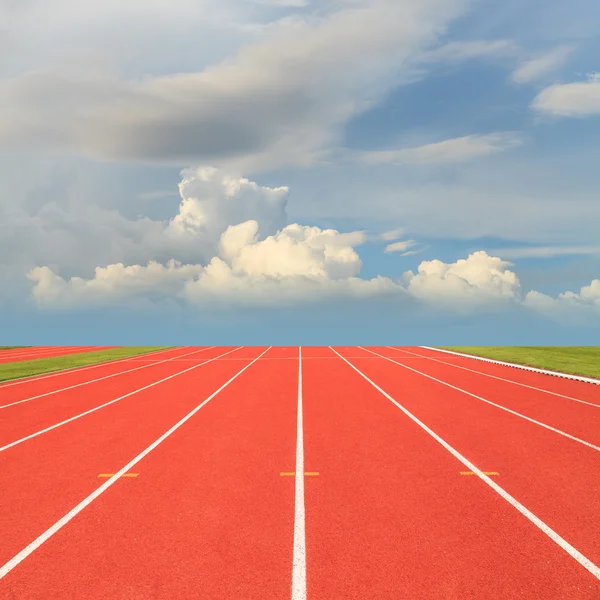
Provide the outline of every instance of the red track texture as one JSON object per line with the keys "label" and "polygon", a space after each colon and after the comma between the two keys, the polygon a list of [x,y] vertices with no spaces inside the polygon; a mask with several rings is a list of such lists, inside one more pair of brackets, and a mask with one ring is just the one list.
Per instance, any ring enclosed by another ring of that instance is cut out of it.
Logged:
{"label": "red track texture", "polygon": [[67,346],[63,347],[33,347],[8,349],[0,350],[0,363],[5,363],[25,361],[62,356],[66,355],[105,350],[115,348],[115,346],[90,346],[78,347]]}
{"label": "red track texture", "polygon": [[[33,378],[16,386],[0,386],[0,405],[27,400],[0,410],[0,460],[2,487],[0,504],[0,599],[289,599],[296,600],[499,599],[600,599],[600,572],[585,566],[477,475],[460,475],[466,466],[350,365],[354,367],[480,470],[499,473],[491,479],[595,565],[600,565],[600,481],[595,477],[600,451],[505,410],[500,405],[598,446],[597,407],[518,385],[514,381],[600,404],[600,388],[462,359],[459,364],[478,373],[428,359],[436,353],[417,348],[302,348],[302,395],[304,482],[306,589],[292,593],[292,566],[298,555],[293,533],[299,518],[295,479],[297,431],[299,348],[222,347],[218,348],[180,348],[50,378]],[[110,480],[97,475],[116,473],[135,458],[130,477],[116,479],[73,516],[68,513]],[[490,378],[481,373],[492,373],[509,381]],[[48,532],[36,548],[29,546]],[[496,407],[465,392],[496,403]]]}

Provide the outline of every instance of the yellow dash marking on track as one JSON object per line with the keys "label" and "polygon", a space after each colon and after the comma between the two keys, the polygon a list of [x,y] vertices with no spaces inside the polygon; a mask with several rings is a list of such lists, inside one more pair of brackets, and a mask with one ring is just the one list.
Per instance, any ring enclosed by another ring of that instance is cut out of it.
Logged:
{"label": "yellow dash marking on track", "polygon": [[[108,473],[104,473],[97,476],[100,478],[109,478],[113,476],[114,476],[114,474]],[[123,477],[138,477],[139,473],[127,473],[120,476]]]}
{"label": "yellow dash marking on track", "polygon": [[[474,475],[474,472],[472,471],[461,471],[460,474],[463,475]],[[482,472],[486,475],[499,475],[499,473],[497,472],[484,472],[486,471]]]}
{"label": "yellow dash marking on track", "polygon": [[[280,476],[295,476],[295,472],[280,472]],[[318,476],[319,474],[319,472],[305,472],[304,475],[307,476]]]}

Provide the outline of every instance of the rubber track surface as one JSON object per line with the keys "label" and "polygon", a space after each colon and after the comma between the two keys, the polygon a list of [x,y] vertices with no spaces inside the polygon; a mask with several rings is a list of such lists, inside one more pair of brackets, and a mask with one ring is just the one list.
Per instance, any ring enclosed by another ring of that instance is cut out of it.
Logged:
{"label": "rubber track surface", "polygon": [[[307,600],[490,599],[600,599],[600,581],[478,477],[461,474],[465,466],[329,348],[302,347]],[[298,403],[298,347],[275,347],[264,354],[134,466],[133,477],[121,478],[0,579],[1,599],[290,599],[295,507],[296,414]],[[151,366],[0,410],[0,437],[6,442],[171,376],[126,398],[1,452],[2,493],[0,497],[0,568],[106,481],[97,475],[114,474],[268,349],[264,347],[177,348],[153,355],[153,362],[127,361],[0,390],[0,403],[65,387],[144,364]],[[480,469],[496,473],[493,480],[598,566],[600,562],[600,481],[596,476],[599,452],[429,378],[426,374],[593,442],[598,439],[591,417],[599,409],[410,355],[431,355],[420,348],[367,348],[334,348],[347,360]],[[580,383],[544,377],[531,385],[578,397],[583,396]],[[493,373],[512,380],[525,374],[494,367]],[[372,354],[368,349],[423,372],[418,374]],[[586,388],[586,400],[600,404],[600,390],[594,385],[595,395]],[[466,360],[459,364],[492,373],[488,366]]]}

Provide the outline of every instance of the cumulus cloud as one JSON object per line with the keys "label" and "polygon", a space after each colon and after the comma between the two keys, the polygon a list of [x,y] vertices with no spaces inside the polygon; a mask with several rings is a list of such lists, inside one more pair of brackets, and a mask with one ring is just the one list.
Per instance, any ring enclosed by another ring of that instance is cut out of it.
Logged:
{"label": "cumulus cloud", "polygon": [[40,305],[52,308],[101,305],[126,300],[152,299],[158,301],[169,299],[184,300],[195,306],[209,305],[214,309],[223,304],[240,306],[249,305],[269,306],[274,304],[321,301],[331,297],[367,297],[400,292],[400,286],[389,278],[379,277],[368,280],[357,277],[363,263],[354,248],[365,240],[361,232],[343,234],[331,229],[326,230],[296,224],[288,225],[274,235],[259,240],[259,226],[258,221],[250,220],[228,228],[220,237],[220,256],[214,256],[206,266],[195,264],[184,265],[172,260],[165,266],[152,262],[145,266],[116,264],[96,269],[95,276],[87,280],[77,277],[64,279],[48,267],[37,267],[28,274],[33,284],[33,296]]}
{"label": "cumulus cloud", "polygon": [[64,309],[68,309],[79,306],[104,306],[119,303],[123,301],[132,302],[138,301],[156,303],[172,299],[180,293],[186,282],[201,274],[203,270],[200,265],[183,265],[173,260],[164,265],[151,261],[145,266],[136,265],[126,266],[121,263],[96,268],[94,277],[88,280],[78,277],[72,277],[68,281],[58,275],[47,266],[37,267],[29,271],[28,278],[33,282],[32,295],[38,304]]}
{"label": "cumulus cloud", "polygon": [[467,312],[477,309],[494,309],[520,301],[520,283],[516,274],[507,268],[512,264],[497,257],[489,256],[484,250],[469,255],[466,259],[461,259],[453,263],[445,263],[439,260],[424,261],[419,265],[417,275],[410,271],[406,273],[404,277],[409,293],[428,304],[463,312]]}
{"label": "cumulus cloud", "polygon": [[381,98],[391,87],[401,83],[411,64],[467,6],[466,0],[423,0],[419,2],[398,2],[394,0],[357,0],[280,30],[266,40],[243,48],[235,55],[197,72],[123,80],[113,75],[72,73],[59,70],[39,70],[5,78],[0,83],[0,99],[3,109],[0,119],[0,137],[4,149],[41,144],[99,158],[181,164],[203,161],[250,170],[288,164],[308,164],[339,135],[343,123]]}
{"label": "cumulus cloud", "polygon": [[531,105],[535,110],[557,116],[572,117],[582,117],[600,114],[600,78],[594,73],[588,77],[587,81],[562,84],[555,84],[545,88],[533,100]]}
{"label": "cumulus cloud", "polygon": [[357,155],[360,160],[368,164],[440,164],[459,163],[501,152],[520,146],[523,142],[520,136],[511,132],[498,132],[484,135],[470,135],[446,140],[416,147],[362,152]]}
{"label": "cumulus cloud", "polygon": [[[28,221],[21,227],[4,227],[1,239],[13,245],[28,232],[46,232],[37,260],[26,269],[32,298],[41,307],[54,310],[113,305],[153,306],[176,303],[197,309],[216,310],[222,307],[281,307],[313,304],[330,300],[393,298],[401,307],[422,303],[433,309],[462,313],[495,310],[521,304],[520,282],[508,261],[481,251],[449,264],[439,260],[421,261],[416,273],[407,270],[399,279],[382,275],[370,278],[361,277],[362,263],[358,250],[363,243],[374,240],[362,231],[347,232],[287,222],[286,207],[289,195],[288,187],[268,187],[226,171],[207,166],[184,170],[179,188],[181,202],[177,212],[169,221],[129,220],[115,211],[97,211],[76,219],[56,207],[45,207],[33,222]],[[531,290],[525,297],[524,306],[549,316],[597,310],[600,280],[596,280],[576,294],[569,292],[554,298]],[[402,238],[406,232],[400,228],[379,234],[376,239],[388,242],[385,252],[407,256],[420,251],[415,240]],[[52,249],[58,234],[63,246],[59,253]],[[107,256],[118,256],[117,260],[100,263]],[[88,255],[82,248],[96,250]]]}
{"label": "cumulus cloud", "polygon": [[284,186],[276,188],[262,186],[245,178],[236,176],[213,167],[201,167],[182,171],[183,178],[178,188],[182,199],[177,216],[171,219],[163,234],[169,239],[195,248],[199,258],[198,249],[203,248],[205,252],[214,252],[222,234],[231,224],[237,224],[252,219],[257,223],[259,237],[263,238],[276,232],[287,222],[286,209],[290,189]]}
{"label": "cumulus cloud", "polygon": [[531,291],[526,294],[524,301],[525,306],[558,321],[569,323],[584,324],[592,318],[600,318],[600,279],[593,279],[589,285],[582,287],[578,293],[569,291],[562,293],[555,297],[535,291]]}
{"label": "cumulus cloud", "polygon": [[252,219],[258,223],[258,234],[261,239],[273,234],[287,224],[286,208],[289,195],[288,187],[267,187],[234,174],[209,167],[184,169],[179,187],[180,202],[178,210],[171,219],[159,220],[146,217],[127,218],[117,210],[104,208],[91,204],[65,201],[62,205],[46,202],[38,209],[28,210],[23,201],[23,206],[0,205],[0,263],[24,271],[41,264],[61,269],[63,273],[89,276],[97,266],[122,263],[132,265],[153,261],[165,264],[171,259],[188,264],[206,264],[217,252],[222,233],[232,224],[236,224]]}
{"label": "cumulus cloud", "polygon": [[545,53],[525,61],[511,74],[511,79],[517,83],[528,83],[539,79],[545,77],[563,65],[567,60],[574,50],[572,46],[561,45]]}

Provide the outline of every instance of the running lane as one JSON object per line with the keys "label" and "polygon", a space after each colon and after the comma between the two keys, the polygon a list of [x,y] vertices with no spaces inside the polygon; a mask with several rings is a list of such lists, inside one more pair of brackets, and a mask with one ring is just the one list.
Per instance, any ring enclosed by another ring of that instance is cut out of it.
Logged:
{"label": "running lane", "polygon": [[[548,430],[382,359],[354,358],[351,362],[407,409],[483,471],[498,472],[497,483],[596,565],[600,565],[600,480],[589,475],[596,470],[600,453]],[[578,597],[566,593],[562,596],[549,596],[564,598]],[[595,586],[596,597],[600,597],[600,590]],[[475,487],[483,483],[473,480]],[[575,562],[574,568],[581,569]],[[467,476],[460,479],[473,479]]]}
{"label": "running lane", "polygon": [[455,355],[419,347],[394,347],[397,351],[404,350],[451,364],[455,364],[460,366],[523,383],[528,385],[545,389],[595,403],[600,404],[600,385],[581,382],[555,376],[551,376],[522,369],[490,363],[472,358]]}
{"label": "running lane", "polygon": [[[203,598],[210,600],[290,598],[294,509],[294,478],[279,475],[294,469],[295,454],[298,360],[258,360],[134,467],[139,477],[119,480],[0,581],[0,596],[9,598],[48,599]],[[150,400],[143,427],[144,439],[137,432],[135,450],[125,437],[115,436],[118,445],[103,454],[104,462],[94,459],[94,450],[88,446],[84,465],[77,465],[73,478],[81,488],[79,494],[69,493],[69,502],[62,502],[64,512],[76,504],[95,485],[97,472],[115,472],[147,444],[201,402],[227,380],[244,366],[244,361],[220,361],[212,369],[220,369],[221,377],[191,394],[185,393],[203,381],[200,371],[166,388]],[[290,349],[273,348],[264,357],[290,357]],[[120,422],[132,424],[133,413],[126,420],[122,406]],[[159,428],[157,414],[170,415]],[[63,484],[67,479],[67,472],[59,470]],[[106,418],[106,427],[112,427],[115,420]],[[265,348],[252,348],[255,357]],[[15,503],[12,512],[18,512],[20,505]],[[56,454],[64,456],[65,446]],[[171,405],[177,404],[177,416]]]}
{"label": "running lane", "polygon": [[[0,406],[41,394],[88,382],[145,365],[137,361],[133,357],[79,367],[21,379],[9,380],[0,383]],[[182,347],[163,350],[145,355],[145,363],[157,363],[167,359],[174,359],[189,352],[202,350],[202,347]]]}
{"label": "running lane", "polygon": [[259,353],[256,349],[243,349],[239,351],[246,360],[238,362],[213,361],[75,421],[0,453],[0,470],[3,480],[3,492],[0,496],[0,530],[3,534],[3,542],[0,546],[0,565],[28,544],[101,484],[98,474],[115,472],[160,436],[201,401],[221,385]]}
{"label": "running lane", "polygon": [[[0,449],[6,445],[80,414],[160,381],[165,378],[191,367],[194,363],[178,363],[171,361],[147,365],[145,368],[135,370],[84,386],[67,389],[58,393],[40,397],[2,409],[0,413],[2,417],[2,425],[0,429]],[[233,348],[216,348],[206,351],[199,350],[195,355],[196,365],[224,353]],[[99,413],[106,409],[100,408]]]}
{"label": "running lane", "polygon": [[[521,386],[499,379],[493,379],[481,374],[428,359],[420,360],[413,360],[413,355],[406,352],[397,352],[389,349],[367,348],[378,354],[388,356],[410,368],[414,369],[489,400],[594,444],[600,447],[600,386],[578,382],[578,385],[587,385],[595,393],[597,406],[578,402],[565,398],[548,394],[542,391]],[[546,389],[552,389],[553,377],[546,377]],[[514,371],[506,367],[510,372]]]}
{"label": "running lane", "polygon": [[25,361],[45,358],[49,358],[95,351],[107,350],[115,348],[115,346],[87,346],[83,347],[61,347],[39,348],[30,348],[25,351],[4,351],[0,356],[0,363],[5,363]]}
{"label": "running lane", "polygon": [[[306,349],[303,374],[305,470],[319,472],[319,476],[305,478],[307,545],[308,599],[313,600],[457,599],[598,599],[600,586],[595,578],[478,478],[459,475],[466,467],[341,360],[308,360],[312,353],[321,354],[323,349]],[[402,373],[393,375],[401,390],[396,399],[418,405],[431,403],[431,390],[415,387]],[[363,358],[359,368],[379,362]],[[490,463],[485,470],[496,467]]]}
{"label": "running lane", "polygon": [[15,402],[50,392],[57,392],[69,387],[86,385],[104,378],[136,369],[143,370],[148,367],[168,361],[175,362],[180,357],[196,359],[209,348],[195,347],[182,347],[159,351],[148,356],[144,362],[134,361],[128,358],[88,366],[75,369],[69,369],[23,379],[9,380],[0,384],[0,407]]}

